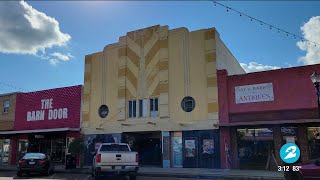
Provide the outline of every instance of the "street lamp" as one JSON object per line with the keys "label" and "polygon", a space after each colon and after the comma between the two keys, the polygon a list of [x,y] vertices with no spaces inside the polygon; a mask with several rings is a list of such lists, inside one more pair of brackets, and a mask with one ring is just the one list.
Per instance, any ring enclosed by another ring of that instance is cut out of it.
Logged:
{"label": "street lamp", "polygon": [[315,87],[317,96],[318,110],[318,115],[320,118],[320,100],[319,98],[320,94],[319,90],[320,78],[320,74],[318,74],[315,70],[314,73],[310,76],[311,80],[313,83]]}

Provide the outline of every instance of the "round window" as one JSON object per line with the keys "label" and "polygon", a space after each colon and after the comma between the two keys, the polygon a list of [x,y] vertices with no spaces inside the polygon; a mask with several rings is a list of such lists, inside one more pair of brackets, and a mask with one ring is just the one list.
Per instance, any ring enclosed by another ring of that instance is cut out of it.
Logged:
{"label": "round window", "polygon": [[100,117],[103,118],[107,117],[109,112],[109,109],[107,105],[101,105],[98,111]]}
{"label": "round window", "polygon": [[186,112],[191,112],[195,107],[195,101],[192,97],[188,96],[182,99],[184,100],[181,101],[181,105],[182,109]]}

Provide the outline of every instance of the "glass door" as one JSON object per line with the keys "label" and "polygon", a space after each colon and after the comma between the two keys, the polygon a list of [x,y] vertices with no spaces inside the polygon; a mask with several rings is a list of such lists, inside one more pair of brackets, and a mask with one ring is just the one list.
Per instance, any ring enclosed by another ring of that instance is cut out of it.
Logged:
{"label": "glass door", "polygon": [[52,140],[52,148],[51,159],[56,162],[64,162],[65,158],[65,148],[66,150],[65,146],[66,142],[65,139],[56,139]]}
{"label": "glass door", "polygon": [[7,164],[9,163],[9,159],[10,145],[10,139],[4,139],[3,145],[2,148],[2,164]]}
{"label": "glass door", "polygon": [[272,157],[273,151],[274,153],[273,136],[273,132],[271,128],[256,128],[258,129],[252,128],[253,129],[246,128],[248,129],[238,129],[237,131],[238,145],[238,155],[240,162],[240,169],[250,169],[261,170],[265,169],[268,164],[268,158]]}
{"label": "glass door", "polygon": [[2,163],[3,157],[3,149],[4,139],[0,139],[0,165],[4,164]]}
{"label": "glass door", "polygon": [[19,160],[26,152],[27,154],[28,144],[28,140],[19,139],[18,142],[17,156],[17,160]]}
{"label": "glass door", "polygon": [[51,140],[41,139],[40,144],[40,152],[43,153],[50,155],[51,153],[51,142],[52,142]]}
{"label": "glass door", "polygon": [[173,161],[172,165],[174,166],[172,167],[183,167],[183,162],[182,145],[182,133],[180,132],[174,132],[173,134],[172,141]]}

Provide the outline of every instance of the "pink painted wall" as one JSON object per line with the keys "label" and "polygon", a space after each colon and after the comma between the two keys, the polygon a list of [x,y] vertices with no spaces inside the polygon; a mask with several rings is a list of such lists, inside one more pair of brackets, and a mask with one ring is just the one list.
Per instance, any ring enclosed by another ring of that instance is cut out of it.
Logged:
{"label": "pink painted wall", "polygon": [[[219,122],[221,123],[225,123],[229,122],[229,118],[228,99],[228,95],[225,90],[226,88],[227,90],[227,76],[228,74],[226,70],[218,70],[217,72],[218,92],[219,112]],[[229,128],[225,127],[220,127],[220,156],[221,168],[225,169],[229,169],[231,168],[228,162],[227,158],[227,154],[226,147],[230,147],[230,133]]]}
{"label": "pink painted wall", "polygon": [[[309,65],[311,66],[296,67],[262,72],[252,73],[242,75],[232,76],[227,77],[227,83],[228,107],[229,113],[238,113],[251,112],[264,111],[285,110],[289,110],[309,108],[317,108],[317,100],[314,86],[310,79],[310,75],[316,70],[320,73],[320,65]],[[270,81],[273,85],[274,101],[249,103],[237,104],[235,102],[235,86],[239,86],[255,84],[266,83],[270,83]]]}
{"label": "pink painted wall", "polygon": [[[59,88],[41,91],[26,93],[21,93],[17,94],[16,105],[16,110],[14,126],[14,130],[31,130],[40,129],[63,128],[80,128],[81,106],[81,100],[82,86],[72,86],[70,87]],[[57,109],[56,113],[60,111],[57,110],[67,108],[67,116],[60,118],[53,119],[49,119],[49,110]],[[40,111],[44,110],[44,116],[43,120],[34,120],[28,121],[27,114],[33,111]],[[41,101],[41,100],[45,99],[52,99],[52,105],[48,108],[42,108],[44,107]]]}

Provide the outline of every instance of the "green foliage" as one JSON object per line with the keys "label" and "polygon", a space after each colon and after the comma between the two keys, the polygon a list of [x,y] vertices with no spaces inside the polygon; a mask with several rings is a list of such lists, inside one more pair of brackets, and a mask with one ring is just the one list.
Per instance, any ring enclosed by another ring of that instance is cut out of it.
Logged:
{"label": "green foliage", "polygon": [[70,141],[69,147],[69,151],[71,154],[80,155],[83,153],[85,146],[84,139],[81,137],[77,138],[75,138],[71,143]]}

